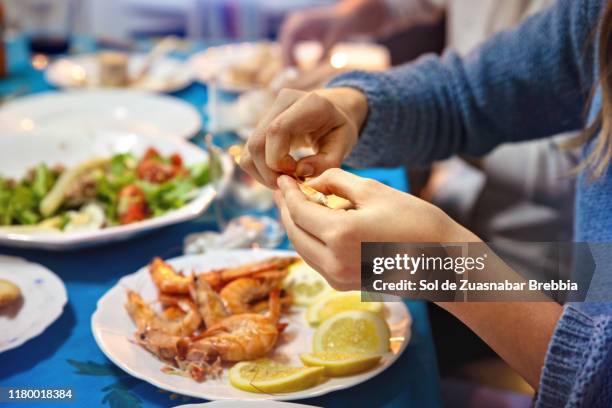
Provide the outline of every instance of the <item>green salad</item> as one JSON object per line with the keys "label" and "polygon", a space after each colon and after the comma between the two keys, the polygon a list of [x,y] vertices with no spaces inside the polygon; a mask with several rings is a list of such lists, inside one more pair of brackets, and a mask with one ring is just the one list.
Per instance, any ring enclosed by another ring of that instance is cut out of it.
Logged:
{"label": "green salad", "polygon": [[179,154],[164,156],[150,147],[140,159],[131,154],[118,154],[108,158],[95,158],[71,168],[53,167],[41,164],[30,170],[26,176],[19,180],[0,177],[0,227],[70,231],[100,229],[109,226],[127,224],[158,216],[183,206],[198,195],[198,189],[211,181],[209,162],[199,163],[193,166],[185,166]]}

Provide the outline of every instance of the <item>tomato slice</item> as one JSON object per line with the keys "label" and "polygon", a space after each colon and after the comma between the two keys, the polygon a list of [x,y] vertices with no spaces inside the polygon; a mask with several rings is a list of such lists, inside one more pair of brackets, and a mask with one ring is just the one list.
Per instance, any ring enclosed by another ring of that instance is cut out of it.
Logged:
{"label": "tomato slice", "polygon": [[149,214],[149,211],[143,191],[136,185],[132,184],[124,187],[120,190],[118,197],[117,212],[118,210],[119,220],[121,224],[127,224],[143,220],[147,218]]}

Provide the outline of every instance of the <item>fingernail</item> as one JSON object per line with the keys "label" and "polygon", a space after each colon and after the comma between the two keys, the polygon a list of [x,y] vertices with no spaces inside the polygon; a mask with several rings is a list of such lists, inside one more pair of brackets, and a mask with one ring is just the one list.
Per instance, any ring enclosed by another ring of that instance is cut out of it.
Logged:
{"label": "fingernail", "polygon": [[310,164],[306,163],[300,165],[298,171],[298,176],[303,177],[308,177],[313,175],[314,173],[314,167]]}

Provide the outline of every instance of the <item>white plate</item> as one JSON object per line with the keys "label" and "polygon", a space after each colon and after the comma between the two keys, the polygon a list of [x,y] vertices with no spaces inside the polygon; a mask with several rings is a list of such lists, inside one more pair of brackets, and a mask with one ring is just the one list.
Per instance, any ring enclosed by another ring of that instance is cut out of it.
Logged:
{"label": "white plate", "polygon": [[[229,67],[242,63],[256,57],[262,45],[270,47],[275,58],[281,58],[280,45],[274,42],[243,42],[212,47],[193,55],[188,61],[195,79],[202,83],[207,84],[215,78],[220,89],[232,92],[243,92],[256,87],[233,83],[226,74]],[[390,54],[385,47],[374,43],[356,42],[344,42],[336,45],[331,52],[330,61],[335,68],[377,70],[388,68],[390,64]],[[296,57],[299,68],[306,70],[311,69],[317,65],[322,49],[319,43],[311,41],[299,43],[296,49]]]}
{"label": "white plate", "polygon": [[[187,165],[208,160],[208,153],[189,142],[176,138],[163,138],[132,134],[108,132],[85,132],[81,133],[67,132],[47,132],[40,134],[7,134],[0,137],[0,175],[19,179],[24,176],[28,169],[42,162],[51,166],[59,164],[69,167],[79,164],[93,157],[105,157],[122,152],[131,152],[138,156],[142,156],[148,147],[154,147],[164,155],[178,153]],[[223,190],[231,178],[234,164],[229,156],[222,156],[223,178],[215,185],[209,184],[201,188],[196,198],[183,207],[169,212],[161,216],[126,225],[115,226],[94,231],[78,232],[44,232],[26,233],[0,229],[0,245],[54,249],[71,249],[127,239],[146,231],[192,219],[203,213],[208,207],[218,191]]]}
{"label": "white plate", "polygon": [[201,116],[193,106],[174,97],[127,90],[99,90],[95,91],[76,90],[67,92],[48,92],[22,97],[0,107],[0,128],[3,133],[29,133],[43,130],[85,132],[100,130],[142,134],[150,136],[165,136],[189,138],[195,135],[201,128]]}
{"label": "white plate", "polygon": [[[0,318],[0,353],[17,347],[29,340],[39,335],[60,316],[67,301],[67,293],[62,281],[52,272],[41,265],[29,262],[20,258],[5,256],[0,256],[0,279],[8,280],[19,286],[22,293],[22,303],[18,309],[11,305],[1,309]],[[15,314],[7,313],[12,310]]]}
{"label": "white plate", "polygon": [[[59,59],[50,64],[45,73],[46,80],[51,84],[60,88],[99,88],[99,67],[97,54],[84,54]],[[185,88],[191,84],[192,80],[191,70],[187,64],[176,58],[165,57],[156,60],[146,77],[129,87],[131,89],[158,92],[175,92]],[[145,60],[145,54],[133,54],[129,56],[128,71],[132,77],[138,73]]]}
{"label": "white plate", "polygon": [[[403,352],[409,340],[411,319],[407,307],[401,302],[386,303],[386,311],[393,338],[403,338],[392,343],[392,351],[383,358],[382,364],[376,369],[360,374],[348,377],[330,379],[321,384],[309,389],[293,393],[276,395],[249,393],[232,387],[229,383],[226,369],[221,378],[198,383],[189,378],[165,374],[160,369],[165,365],[152,355],[132,341],[135,327],[123,307],[126,299],[126,289],[137,290],[147,300],[154,301],[157,291],[151,279],[147,268],[143,267],[134,274],[124,277],[99,300],[97,308],[92,317],[92,329],[95,340],[101,349],[111,361],[130,374],[165,390],[189,396],[211,400],[262,400],[266,399],[287,400],[310,398],[357,385],[379,374],[391,365]],[[254,250],[234,250],[232,251],[218,251],[196,256],[184,256],[172,259],[168,262],[180,270],[189,271],[204,271],[227,266],[234,266],[276,255],[296,255],[288,251]],[[290,323],[283,336],[286,341],[281,340],[270,358],[278,358],[291,364],[301,366],[298,353],[311,351],[312,337],[314,330],[306,324],[304,309],[294,308],[294,312],[284,316],[282,320]]]}

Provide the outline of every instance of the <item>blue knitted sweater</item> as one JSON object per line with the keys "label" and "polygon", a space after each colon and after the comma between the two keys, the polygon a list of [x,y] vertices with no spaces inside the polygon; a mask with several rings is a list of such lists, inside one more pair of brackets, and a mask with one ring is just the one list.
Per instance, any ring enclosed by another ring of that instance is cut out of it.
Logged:
{"label": "blue knitted sweater", "polygon": [[[559,0],[552,8],[535,15],[515,29],[500,33],[464,59],[451,52],[441,57],[426,56],[411,64],[382,73],[349,72],[332,80],[328,86],[349,86],[363,91],[368,99],[369,115],[357,145],[346,161],[353,166],[387,166],[426,163],[458,153],[481,156],[502,143],[551,136],[565,131],[582,129],[584,122],[583,114],[596,77],[597,54],[593,36],[607,0]],[[612,407],[612,302],[566,304],[549,346],[536,403],[537,407]],[[612,168],[594,183],[586,173],[579,176],[577,188],[575,240],[583,242],[612,242]],[[604,266],[606,279],[612,284],[612,254],[605,250],[593,254],[597,263]],[[600,106],[598,95],[592,106],[590,119]]]}

